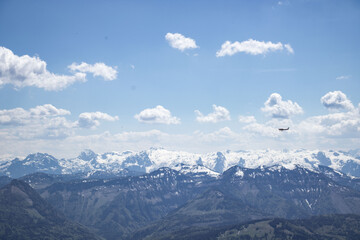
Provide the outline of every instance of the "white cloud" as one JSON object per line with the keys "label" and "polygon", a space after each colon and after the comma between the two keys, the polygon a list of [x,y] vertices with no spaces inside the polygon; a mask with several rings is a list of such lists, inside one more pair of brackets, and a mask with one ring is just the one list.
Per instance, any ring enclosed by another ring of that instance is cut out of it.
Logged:
{"label": "white cloud", "polygon": [[0,131],[10,137],[16,139],[38,139],[61,138],[65,138],[73,135],[78,128],[94,128],[100,124],[100,120],[112,121],[119,120],[117,116],[113,117],[105,113],[99,112],[83,113],[79,115],[79,121],[71,121],[64,117],[66,115],[71,115],[70,111],[56,107],[50,104],[44,104],[46,105],[37,106],[28,110],[21,108],[17,108],[5,110],[0,110]]}
{"label": "white cloud", "polygon": [[36,108],[31,108],[30,111],[31,115],[42,116],[54,116],[65,115],[69,115],[71,114],[70,111],[63,109],[59,109],[54,106],[50,104],[45,104],[45,105],[34,107]]}
{"label": "white cloud", "polygon": [[319,136],[333,136],[345,138],[360,138],[360,115],[358,111],[350,111],[348,112],[334,113],[330,114],[311,117],[303,121],[299,124],[299,128],[305,133],[310,134],[315,134]]}
{"label": "white cloud", "polygon": [[220,121],[222,121],[231,120],[229,111],[224,107],[220,106],[216,106],[215,104],[213,105],[212,106],[214,111],[205,116],[198,110],[195,110],[195,114],[197,115],[196,120],[196,121],[201,122],[207,122],[216,123]]}
{"label": "white cloud", "polygon": [[[255,122],[249,124],[242,128],[248,132],[266,137],[271,137],[273,138],[282,136],[290,134],[294,134],[297,133],[294,126],[293,122],[289,119],[273,119],[263,124]],[[279,128],[287,128],[287,127],[291,128],[287,131],[283,132],[279,131]]]}
{"label": "white cloud", "polygon": [[204,143],[211,142],[218,142],[234,139],[239,137],[239,135],[231,130],[229,127],[223,127],[225,128],[220,128],[219,130],[212,132],[208,133],[204,133],[200,131],[195,131],[194,134],[195,138],[199,141],[206,142]]}
{"label": "white cloud", "polygon": [[73,75],[59,75],[49,72],[46,68],[46,62],[41,60],[37,57],[31,57],[27,55],[19,56],[15,55],[12,51],[4,47],[0,47],[0,87],[7,84],[11,84],[16,88],[20,88],[24,87],[31,86],[42,88],[49,91],[54,91],[61,90],[78,81],[81,82],[86,82],[86,74],[82,73],[76,73]]}
{"label": "white cloud", "polygon": [[72,134],[72,128],[75,126],[73,122],[69,121],[64,117],[62,116],[71,114],[68,110],[63,109],[59,109],[50,104],[45,104],[37,107],[26,110],[22,108],[17,108],[6,110],[0,110],[0,130],[4,125],[7,128],[2,130],[9,136],[19,139],[48,138],[61,138],[66,137]]}
{"label": "white cloud", "polygon": [[336,77],[336,80],[344,80],[352,78],[351,77],[351,75],[344,75]]}
{"label": "white cloud", "polygon": [[[359,110],[312,117],[297,124],[288,119],[272,119],[264,123],[253,122],[244,126],[240,132],[233,131],[228,126],[212,132],[195,131],[191,134],[170,134],[156,129],[136,132],[131,131],[116,133],[104,132],[99,134],[79,135],[73,133],[79,126],[66,127],[69,122],[62,118],[54,119],[44,127],[45,120],[36,126],[34,125],[26,131],[21,131],[17,128],[16,132],[6,127],[5,129],[0,128],[0,154],[9,153],[17,155],[21,154],[25,155],[32,152],[41,151],[60,154],[62,158],[65,152],[71,158],[82,149],[88,148],[97,152],[120,151],[131,150],[138,151],[147,149],[151,147],[163,147],[167,149],[206,153],[216,151],[250,149],[298,149],[302,148],[319,149],[345,149],[358,147],[360,132],[360,124]],[[290,127],[289,131],[279,132],[279,127]],[[53,123],[53,130],[49,129]]]}
{"label": "white cloud", "polygon": [[349,99],[347,99],[346,95],[340,91],[335,91],[333,92],[329,92],[322,97],[321,100],[322,104],[327,108],[331,110],[346,110],[342,112],[331,113],[326,115],[314,116],[307,119],[303,121],[299,124],[299,128],[305,133],[310,134],[316,134],[320,136],[330,137],[351,138],[360,138],[360,102],[357,109],[355,108]]}
{"label": "white cloud", "polygon": [[[62,158],[64,151],[72,157],[81,149],[90,148],[97,152],[128,150],[143,150],[152,147],[164,147],[168,149],[196,152],[210,152],[228,149],[232,150],[273,148],[280,149],[298,149],[302,148],[319,149],[345,149],[358,147],[360,136],[360,103],[350,110],[317,116],[313,116],[299,122],[294,122],[290,119],[282,117],[291,115],[289,112],[264,123],[259,122],[252,116],[239,116],[239,121],[245,123],[241,130],[235,132],[227,126],[214,131],[208,132],[200,130],[196,131],[191,134],[170,134],[156,129],[139,132],[132,131],[116,133],[105,132],[100,134],[78,135],[86,131],[79,128],[95,128],[102,120],[109,121],[116,121],[118,117],[99,112],[85,113],[80,114],[77,121],[69,119],[70,111],[47,104],[28,109],[19,108],[0,110],[0,154],[9,153],[17,155],[21,154],[25,155],[32,152],[41,151],[60,154]],[[156,113],[138,114],[139,121],[154,122],[160,121],[162,123],[175,122],[169,111],[165,109],[166,117],[159,118]],[[274,99],[270,96],[278,106],[282,102],[289,103],[275,95]],[[277,128],[285,128],[290,127],[288,131],[281,132]],[[156,110],[163,110],[163,107],[159,106],[149,110]],[[278,110],[266,113],[278,115]],[[291,102],[290,106],[296,104]],[[164,119],[173,119],[168,121]]]}
{"label": "white cloud", "polygon": [[276,43],[260,41],[250,39],[242,42],[235,41],[237,42],[232,43],[229,41],[225,41],[227,42],[223,43],[220,50],[216,52],[216,56],[219,57],[223,57],[227,55],[231,56],[239,52],[243,52],[248,54],[255,55],[263,54],[264,55],[268,53],[269,52],[280,51],[284,49],[284,47],[290,53],[294,53],[294,51],[291,47],[289,43],[284,45],[280,42]]}
{"label": "white cloud", "polygon": [[154,108],[149,108],[142,111],[134,116],[139,122],[147,123],[151,123],[170,124],[180,124],[180,119],[171,115],[171,112],[160,105],[159,105]]}
{"label": "white cloud", "polygon": [[100,112],[84,112],[79,115],[79,119],[77,122],[77,126],[81,128],[94,128],[100,125],[99,119],[100,120],[110,121],[114,121],[118,120],[118,117],[116,116],[111,116],[108,114]]}
{"label": "white cloud", "polygon": [[[267,137],[271,137],[275,138],[292,135],[292,144],[297,145],[307,142],[312,144],[318,147],[322,144],[327,147],[330,147],[329,143],[333,147],[338,147],[336,144],[344,146],[343,143],[354,144],[353,139],[358,139],[360,136],[360,103],[359,108],[350,110],[346,112],[340,112],[310,117],[296,124],[289,119],[273,119],[263,124],[255,122],[247,125],[243,128],[245,131]],[[283,128],[290,127],[290,131],[282,132],[278,131],[279,127]],[[338,140],[332,142],[330,138],[337,138]]]}
{"label": "white cloud", "polygon": [[69,66],[67,67],[73,71],[78,71],[82,73],[92,73],[94,77],[99,76],[106,80],[110,81],[116,79],[117,77],[117,71],[115,68],[108,66],[103,63],[96,63],[92,65],[84,62],[80,63],[82,64],[73,63]]}
{"label": "white cloud", "polygon": [[294,54],[294,51],[290,44],[285,44],[284,46],[287,51],[292,54]]}
{"label": "white cloud", "polygon": [[169,43],[171,47],[178,49],[181,51],[188,49],[198,48],[198,46],[196,44],[195,40],[191,39],[192,38],[187,38],[181,34],[177,33],[167,33],[165,37],[165,38]]}
{"label": "white cloud", "polygon": [[243,129],[249,132],[256,134],[260,134],[261,136],[272,137],[278,137],[280,134],[278,129],[272,126],[270,126],[266,124],[255,123],[251,123],[251,124],[245,126]]}
{"label": "white cloud", "polygon": [[0,124],[3,125],[20,125],[28,123],[32,121],[46,118],[50,118],[59,116],[64,115],[68,115],[71,113],[67,110],[63,109],[59,109],[50,104],[44,104],[46,105],[39,106],[32,108],[28,111],[22,108],[17,108],[6,110],[0,110]]}
{"label": "white cloud", "polygon": [[124,132],[117,134],[114,135],[115,137],[118,141],[127,142],[135,142],[144,141],[145,139],[150,140],[154,140],[158,141],[159,139],[160,138],[168,136],[169,135],[156,129],[154,129],[152,130],[141,132]]}
{"label": "white cloud", "polygon": [[239,115],[238,120],[240,121],[238,122],[245,123],[252,123],[256,122],[256,120],[254,116],[245,116]]}
{"label": "white cloud", "polygon": [[293,115],[302,114],[303,112],[302,108],[295,102],[290,101],[292,100],[284,101],[283,102],[281,95],[277,93],[273,93],[264,104],[264,107],[260,109],[268,115],[274,118],[288,118],[292,116]]}
{"label": "white cloud", "polygon": [[338,110],[345,109],[350,110],[354,109],[354,107],[350,100],[348,100],[346,95],[340,91],[332,91],[334,92],[329,92],[326,94],[321,98],[321,102],[326,108],[334,110]]}

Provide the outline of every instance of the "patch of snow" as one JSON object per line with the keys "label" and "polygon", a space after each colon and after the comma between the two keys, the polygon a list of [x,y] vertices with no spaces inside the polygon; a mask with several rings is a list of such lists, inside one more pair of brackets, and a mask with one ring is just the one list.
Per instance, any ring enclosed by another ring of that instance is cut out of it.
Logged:
{"label": "patch of snow", "polygon": [[195,176],[199,176],[206,175],[215,178],[217,178],[220,174],[205,167],[204,166],[194,165],[177,164],[177,165],[171,168],[179,172],[186,175],[187,174],[195,174]]}
{"label": "patch of snow", "polygon": [[239,168],[238,168],[235,174],[237,176],[243,178],[244,176],[244,172]]}

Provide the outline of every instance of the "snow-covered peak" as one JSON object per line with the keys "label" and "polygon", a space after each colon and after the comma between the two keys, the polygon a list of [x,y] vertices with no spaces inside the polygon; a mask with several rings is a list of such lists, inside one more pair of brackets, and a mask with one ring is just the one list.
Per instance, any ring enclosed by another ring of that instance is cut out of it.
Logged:
{"label": "snow-covered peak", "polygon": [[293,150],[281,151],[266,149],[268,150],[257,150],[238,152],[231,152],[225,153],[227,167],[224,168],[228,168],[234,165],[239,165],[248,168],[256,168],[262,165],[265,166],[269,166],[280,165],[288,169],[293,169],[297,166],[301,166],[310,169],[315,170],[318,165],[325,165],[340,171],[348,164],[354,163],[356,165],[360,165],[360,160],[355,158],[344,152],[309,150]]}
{"label": "snow-covered peak", "polygon": [[157,148],[155,149],[151,149],[147,151],[146,152],[153,165],[147,168],[147,172],[150,172],[158,168],[163,167],[168,167],[172,168],[176,166],[177,164],[181,163],[189,165],[196,165],[200,157],[200,154],[195,154],[186,152],[178,151],[171,151],[163,149]]}
{"label": "snow-covered peak", "polygon": [[182,164],[178,164],[171,169],[173,169],[178,171],[185,175],[189,175],[190,174],[196,177],[208,176],[210,177],[217,178],[220,174],[205,167],[200,165],[188,165],[184,164],[180,163]]}
{"label": "snow-covered peak", "polygon": [[91,150],[89,149],[85,149],[83,152],[82,151],[78,157],[80,159],[84,160],[89,161],[93,160],[97,158],[97,154]]}
{"label": "snow-covered peak", "polygon": [[24,164],[42,164],[57,163],[57,159],[54,157],[46,153],[38,153],[40,152],[34,154],[30,154],[23,160]]}
{"label": "snow-covered peak", "polygon": [[[181,151],[172,151],[161,148],[152,148],[147,150],[138,152],[127,151],[123,152],[109,152],[101,154],[97,154],[90,150],[83,151],[78,157],[58,160],[50,155],[41,153],[31,154],[22,160],[16,159],[9,162],[23,162],[20,164],[33,164],[35,166],[41,163],[58,163],[61,167],[63,173],[75,173],[80,172],[85,173],[90,172],[103,171],[115,174],[126,169],[135,172],[148,173],[156,170],[162,167],[168,167],[174,169],[179,169],[180,164],[187,165],[181,171],[191,171],[197,173],[202,172],[214,176],[219,174],[234,166],[240,166],[245,168],[254,169],[261,167],[266,168],[270,166],[272,171],[278,171],[282,168],[291,170],[300,167],[314,171],[316,171],[321,164],[352,176],[360,177],[360,159],[355,158],[356,152],[335,151],[331,150],[327,151],[309,150],[302,149],[298,150],[273,150],[269,149],[263,150],[236,151],[212,152],[204,154],[192,153]],[[5,173],[11,165],[3,163],[0,167],[0,172]]]}

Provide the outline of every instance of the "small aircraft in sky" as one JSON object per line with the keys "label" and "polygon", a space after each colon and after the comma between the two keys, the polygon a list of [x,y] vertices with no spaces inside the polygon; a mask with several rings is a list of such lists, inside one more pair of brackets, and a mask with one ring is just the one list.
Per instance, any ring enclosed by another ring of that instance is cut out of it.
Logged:
{"label": "small aircraft in sky", "polygon": [[288,128],[280,128],[277,130],[281,131],[285,131],[289,130],[289,126]]}

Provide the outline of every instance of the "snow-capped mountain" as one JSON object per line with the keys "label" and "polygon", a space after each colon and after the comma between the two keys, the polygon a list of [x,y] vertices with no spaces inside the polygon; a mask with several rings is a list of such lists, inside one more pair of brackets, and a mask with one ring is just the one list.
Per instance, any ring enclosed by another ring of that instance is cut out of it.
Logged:
{"label": "snow-capped mountain", "polygon": [[95,173],[119,174],[125,170],[133,172],[148,173],[163,167],[169,167],[177,170],[198,172],[201,171],[211,176],[221,173],[233,166],[239,166],[253,169],[262,166],[266,167],[279,165],[287,169],[294,169],[297,165],[310,170],[317,170],[320,165],[329,167],[355,177],[360,177],[360,151],[356,150],[347,152],[343,151],[335,151],[331,150],[327,151],[305,150],[282,150],[284,151],[270,150],[232,151],[215,152],[204,154],[191,153],[180,151],[172,151],[159,148],[152,148],[148,150],[137,152],[128,151],[122,152],[109,152],[101,154],[97,154],[90,150],[86,150],[80,153],[77,157],[68,159],[57,159],[50,155],[41,153],[31,154],[22,160],[17,159],[0,162],[0,174],[15,177],[19,177],[34,172],[42,172],[60,174],[88,173],[88,177]]}
{"label": "snow-capped mountain", "polygon": [[44,153],[37,153],[28,155],[25,159],[21,160],[16,158],[10,162],[3,162],[1,170],[3,174],[11,177],[16,178],[32,173],[37,172],[41,172],[55,174],[61,174],[63,168],[59,165],[59,161],[51,155]]}

